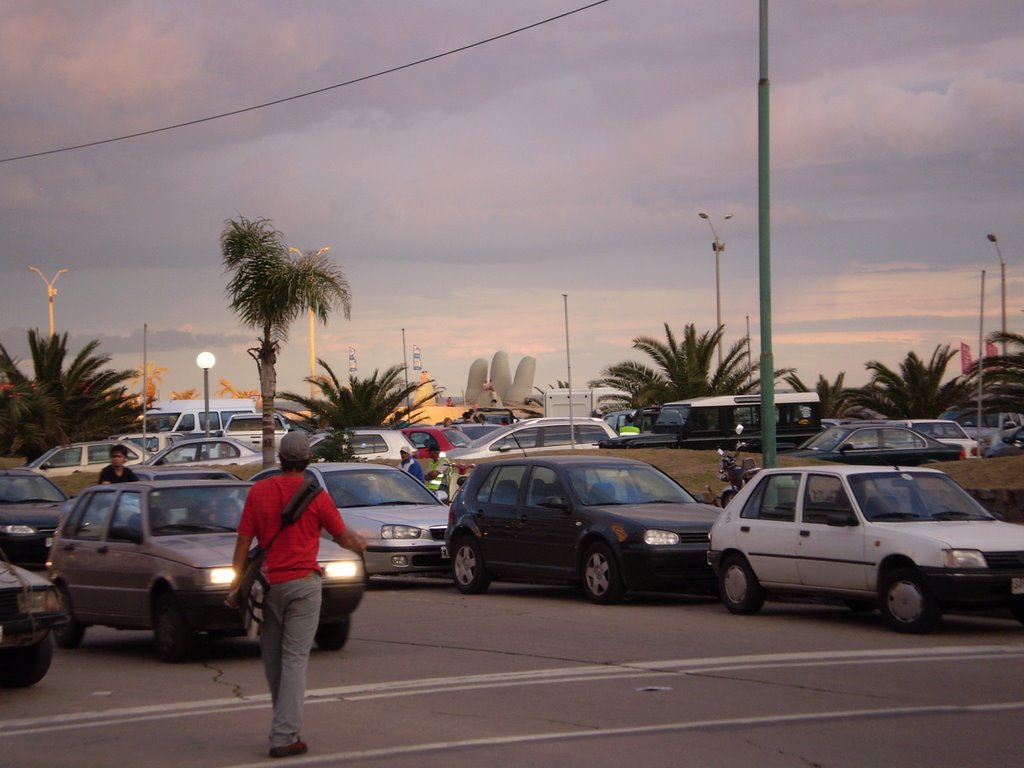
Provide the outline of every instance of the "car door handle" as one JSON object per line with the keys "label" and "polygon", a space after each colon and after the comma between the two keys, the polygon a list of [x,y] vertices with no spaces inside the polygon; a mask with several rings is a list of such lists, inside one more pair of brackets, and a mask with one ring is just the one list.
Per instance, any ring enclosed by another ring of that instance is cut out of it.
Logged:
{"label": "car door handle", "polygon": [[806,530],[802,530],[798,532],[801,537],[809,537],[810,535],[810,531]]}
{"label": "car door handle", "polygon": [[750,531],[750,527],[748,526],[741,526],[740,528],[740,532],[745,533],[746,533]]}
{"label": "car door handle", "polygon": [[102,545],[98,547],[97,546],[96,552],[99,553],[105,553],[109,550],[108,549],[107,545]]}

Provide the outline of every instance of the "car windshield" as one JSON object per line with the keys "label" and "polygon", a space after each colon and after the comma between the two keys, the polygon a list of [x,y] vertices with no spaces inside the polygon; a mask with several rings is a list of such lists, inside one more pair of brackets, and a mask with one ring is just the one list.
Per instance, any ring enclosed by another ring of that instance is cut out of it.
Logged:
{"label": "car windshield", "polygon": [[573,467],[568,469],[568,478],[574,492],[584,506],[665,503],[692,503],[696,501],[685,489],[666,475],[652,467],[640,465],[610,465],[604,466]]}
{"label": "car windshield", "polygon": [[199,485],[153,490],[149,497],[149,524],[151,533],[155,536],[177,535],[183,533],[212,533],[233,532],[237,530],[249,485],[228,486]]}
{"label": "car windshield", "polygon": [[439,503],[436,497],[408,473],[368,468],[364,469],[350,470],[323,471],[322,475],[328,491],[337,507],[360,507],[402,505],[422,505]]}
{"label": "car windshield", "polygon": [[35,502],[62,502],[67,498],[63,492],[46,478],[29,475],[9,475],[0,477],[0,504],[17,504]]}
{"label": "car windshield", "polygon": [[468,446],[472,441],[466,434],[457,429],[453,428],[444,430],[443,435],[456,447],[461,447]]}
{"label": "car windshield", "polygon": [[984,520],[989,521],[996,519],[949,477],[940,473],[887,472],[851,475],[849,481],[855,498],[866,519],[872,522],[902,522]]}
{"label": "car windshield", "polygon": [[825,452],[833,450],[840,443],[853,431],[852,429],[837,427],[832,427],[810,438],[801,445],[799,449],[807,449]]}

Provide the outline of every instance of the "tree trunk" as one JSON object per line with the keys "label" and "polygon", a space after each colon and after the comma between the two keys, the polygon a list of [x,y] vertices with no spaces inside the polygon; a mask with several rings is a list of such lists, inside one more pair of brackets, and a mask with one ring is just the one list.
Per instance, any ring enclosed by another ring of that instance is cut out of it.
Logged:
{"label": "tree trunk", "polygon": [[275,427],[274,421],[276,390],[276,350],[270,341],[270,329],[266,328],[257,362],[262,400],[262,441],[263,469],[274,467],[276,461],[274,437]]}

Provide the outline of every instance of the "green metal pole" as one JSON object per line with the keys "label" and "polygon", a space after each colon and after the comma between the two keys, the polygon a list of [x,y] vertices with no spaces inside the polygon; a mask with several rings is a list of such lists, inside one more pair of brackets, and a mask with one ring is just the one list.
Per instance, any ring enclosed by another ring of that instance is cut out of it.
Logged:
{"label": "green metal pole", "polygon": [[760,0],[760,74],[758,84],[758,168],[759,190],[759,255],[761,348],[760,365],[762,456],[763,466],[770,468],[777,465],[776,428],[774,386],[774,365],[772,347],[770,235],[770,183],[769,100],[768,56],[768,0]]}

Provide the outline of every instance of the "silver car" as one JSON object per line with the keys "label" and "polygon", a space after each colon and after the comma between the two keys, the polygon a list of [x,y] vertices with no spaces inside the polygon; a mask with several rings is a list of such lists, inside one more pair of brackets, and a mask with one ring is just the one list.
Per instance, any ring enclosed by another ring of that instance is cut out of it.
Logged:
{"label": "silver car", "polygon": [[[579,449],[596,449],[600,441],[616,437],[615,433],[607,423],[600,419],[584,418],[573,419],[558,417],[523,420],[501,428],[476,439],[466,447],[454,448],[446,451],[446,457],[455,462],[472,461],[518,455],[523,456],[542,451]],[[570,424],[573,431],[573,439],[570,438]]]}
{"label": "silver car", "polygon": [[[366,539],[365,565],[368,576],[430,572],[448,572],[450,564],[444,538],[449,508],[420,482],[407,473],[393,466],[352,461],[352,463],[312,463],[305,472],[314,476],[329,493],[348,527]],[[267,469],[253,476],[254,481],[280,473],[281,469]]]}
{"label": "silver car", "polygon": [[199,466],[236,464],[241,465],[262,463],[262,451],[254,448],[248,443],[231,438],[198,438],[179,441],[152,456],[143,463],[147,466],[183,465]]}
{"label": "silver car", "polygon": [[66,476],[81,472],[99,472],[110,463],[110,449],[119,444],[123,445],[127,452],[126,467],[142,463],[145,457],[142,448],[127,441],[106,440],[102,441],[81,442],[53,448],[25,466],[51,477]]}
{"label": "silver car", "polygon": [[[51,579],[60,590],[71,621],[57,632],[57,644],[66,648],[77,647],[89,625],[154,630],[157,655],[167,663],[188,659],[197,635],[234,636],[245,634],[239,611],[224,605],[234,574],[231,566],[238,522],[251,484],[242,481],[201,481],[157,481],[94,486],[84,491],[70,504],[51,551]],[[323,575],[323,599],[316,645],[326,649],[341,649],[348,637],[350,617],[362,598],[366,583],[361,558],[323,537],[320,542],[319,561]]]}

